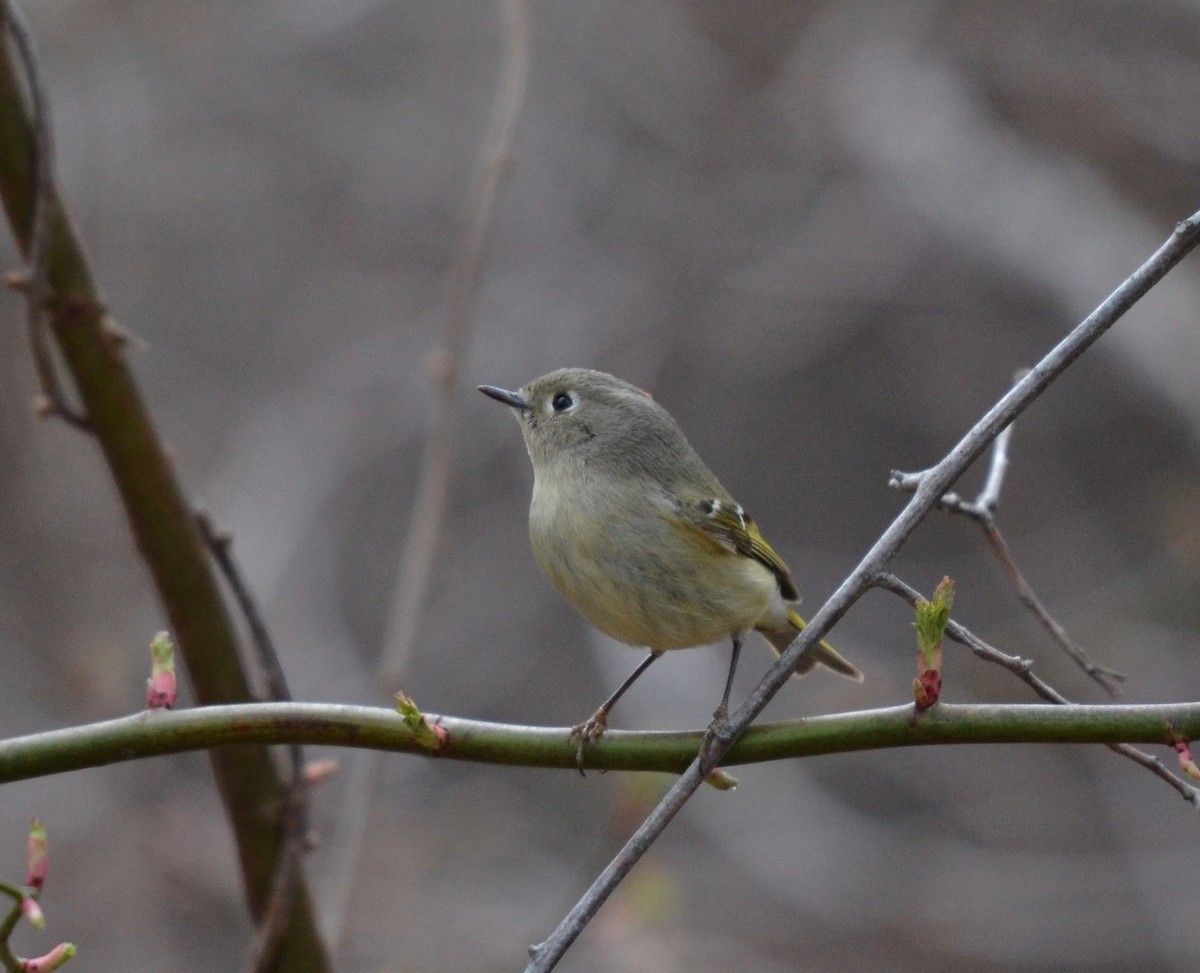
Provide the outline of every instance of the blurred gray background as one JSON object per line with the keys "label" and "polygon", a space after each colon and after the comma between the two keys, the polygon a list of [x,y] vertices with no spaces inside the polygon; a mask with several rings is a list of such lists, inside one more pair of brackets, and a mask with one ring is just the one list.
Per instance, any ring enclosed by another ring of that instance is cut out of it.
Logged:
{"label": "blurred gray background", "polygon": [[[515,423],[473,385],[516,385],[561,364],[602,367],[653,391],[792,566],[811,610],[835,587],[904,502],[885,487],[889,471],[932,463],[1008,385],[1135,268],[1200,201],[1200,9],[1186,2],[692,2],[533,2],[529,90],[488,236],[464,377],[450,512],[404,687],[427,711],[564,726],[588,715],[639,657],[591,632],[536,571],[524,527],[531,477]],[[435,389],[430,370],[501,55],[498,8],[483,2],[42,0],[28,5],[53,103],[61,180],[114,316],[147,343],[132,358],[186,488],[225,527],[272,626],[297,698],[386,704],[372,674],[386,636]],[[1195,912],[1196,814],[1167,786],[1101,748],[984,747],[849,755],[739,769],[735,793],[701,792],[563,962],[561,970],[1192,970],[1200,958]],[[1127,701],[1194,700],[1200,603],[1200,261],[1193,255],[1017,423],[1001,518],[1016,557],[1048,605],[1097,660],[1128,672]],[[310,880],[332,925],[341,915],[340,969],[514,971],[667,786],[662,777],[523,771],[385,757],[357,868],[347,844],[357,753],[341,752],[342,774],[315,795]],[[96,448],[61,424],[36,421],[20,301],[0,298],[0,733],[10,736],[124,714],[142,706],[149,639],[163,621]],[[26,954],[67,937],[81,946],[78,969],[212,969],[239,963],[250,940],[230,841],[202,754],[8,785],[0,802],[0,874],[21,877],[26,819],[39,814],[50,830],[49,932],[17,941]],[[902,551],[898,572],[926,592],[946,573],[958,579],[956,615],[999,647],[1037,659],[1037,670],[1073,699],[1103,698],[1025,615],[972,525],[937,517]],[[889,595],[869,595],[831,637],[869,676],[861,687],[821,675],[788,686],[766,712],[770,719],[904,702],[914,671],[911,613]],[[703,726],[721,689],[727,648],[670,655],[621,702],[612,724],[645,729]],[[1024,685],[949,646],[945,699],[1030,701]],[[748,692],[770,661],[762,645],[744,655],[736,694]]]}

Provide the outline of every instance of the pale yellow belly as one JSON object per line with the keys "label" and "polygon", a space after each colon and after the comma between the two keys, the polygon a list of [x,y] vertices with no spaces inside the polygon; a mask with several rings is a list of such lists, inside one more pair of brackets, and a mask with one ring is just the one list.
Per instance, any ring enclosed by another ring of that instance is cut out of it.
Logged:
{"label": "pale yellow belly", "polygon": [[562,511],[538,509],[536,492],[530,524],[534,554],[541,568],[567,600],[598,629],[619,641],[659,651],[709,644],[754,627],[783,605],[774,575],[764,565],[714,544],[696,541],[686,533],[695,529],[672,522],[652,507],[635,511],[621,518],[607,515],[602,530],[579,522],[577,510],[564,523]]}

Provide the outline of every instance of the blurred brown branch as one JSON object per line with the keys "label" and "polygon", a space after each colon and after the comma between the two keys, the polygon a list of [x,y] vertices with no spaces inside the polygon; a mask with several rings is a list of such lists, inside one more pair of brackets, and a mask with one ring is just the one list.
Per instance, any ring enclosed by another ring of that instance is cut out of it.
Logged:
{"label": "blurred brown branch", "polygon": [[2,10],[8,35],[19,58],[30,107],[34,178],[27,250],[28,268],[26,274],[8,277],[9,286],[25,294],[27,309],[27,338],[41,390],[36,412],[43,416],[53,415],[82,431],[92,430],[88,419],[69,403],[59,378],[57,365],[48,341],[44,316],[47,293],[48,250],[51,214],[55,205],[53,136],[49,112],[32,36],[16,3],[7,3]]}
{"label": "blurred brown branch", "polygon": [[[81,245],[46,168],[45,139],[36,134],[45,121],[32,118],[25,108],[43,107],[28,96],[34,85],[7,43],[0,45],[0,194],[17,244],[30,259],[45,254],[44,270],[34,270],[33,280],[45,279],[45,294],[32,287],[85,409],[88,423],[107,460],[140,551],[148,567],[182,653],[198,700],[205,704],[250,700],[250,689],[238,658],[236,637],[192,516],[124,356],[124,341],[106,314]],[[211,753],[216,780],[233,826],[249,905],[255,918],[263,918],[282,841],[279,811],[285,790],[266,749],[252,747]],[[290,925],[273,968],[279,970],[325,970],[328,961],[316,933],[307,888],[298,883],[289,909]],[[5,23],[12,29],[12,4],[5,6]],[[44,219],[44,241],[37,240],[35,230]]]}
{"label": "blurred brown branch", "polygon": [[[247,967],[254,972],[269,970],[290,921],[288,905],[301,872],[302,858],[307,846],[308,818],[307,788],[304,772],[305,760],[303,750],[297,743],[288,747],[289,774],[286,783],[286,793],[281,803],[281,823],[283,834],[267,904],[259,924],[259,938]],[[222,575],[248,627],[257,662],[266,685],[267,699],[277,702],[291,701],[292,697],[274,641],[248,584],[244,579],[232,552],[232,535],[217,529],[206,510],[195,512],[196,522],[203,540]]]}

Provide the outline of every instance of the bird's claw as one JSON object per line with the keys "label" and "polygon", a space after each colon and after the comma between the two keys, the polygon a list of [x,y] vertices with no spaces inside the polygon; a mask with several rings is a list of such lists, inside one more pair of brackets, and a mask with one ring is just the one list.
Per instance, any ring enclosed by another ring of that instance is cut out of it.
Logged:
{"label": "bird's claw", "polygon": [[587,749],[601,737],[607,728],[607,713],[603,710],[598,710],[589,719],[573,727],[570,732],[569,738],[579,738],[576,750],[576,764],[581,775],[585,775],[584,766],[584,760]]}
{"label": "bird's claw", "polygon": [[702,770],[707,774],[716,766],[717,760],[712,755],[712,749],[717,742],[725,736],[729,726],[727,706],[722,703],[714,710],[713,718],[704,735],[699,752]]}

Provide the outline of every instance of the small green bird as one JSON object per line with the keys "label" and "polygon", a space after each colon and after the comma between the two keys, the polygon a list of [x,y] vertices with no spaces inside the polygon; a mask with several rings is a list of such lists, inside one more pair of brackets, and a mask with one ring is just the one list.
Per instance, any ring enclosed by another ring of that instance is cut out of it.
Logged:
{"label": "small green bird", "polygon": [[[754,521],[723,487],[688,442],[672,416],[647,393],[611,374],[569,367],[539,377],[516,392],[483,385],[478,390],[514,409],[535,471],[529,526],[535,560],[564,597],[599,630],[623,643],[649,648],[649,655],[591,717],[571,731],[580,738],[578,756],[605,731],[608,712],[625,691],[664,651],[705,645],[731,637],[733,652],[723,695],[713,719],[724,720],[742,641],[750,629],[760,632],[777,652],[782,652],[806,623],[792,606],[800,597],[788,568],[763,537]],[[862,673],[823,640],[806,651],[795,670],[799,676],[820,665],[851,679],[862,680]]]}

